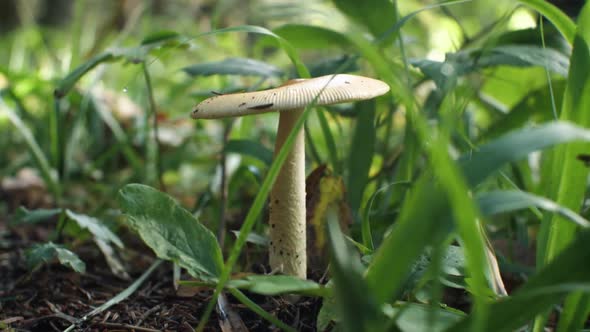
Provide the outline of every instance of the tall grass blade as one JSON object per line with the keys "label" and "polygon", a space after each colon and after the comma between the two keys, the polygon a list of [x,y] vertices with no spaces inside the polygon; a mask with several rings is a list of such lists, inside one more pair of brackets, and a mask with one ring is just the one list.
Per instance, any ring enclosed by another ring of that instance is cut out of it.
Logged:
{"label": "tall grass blade", "polygon": [[24,139],[34,161],[41,174],[44,181],[53,194],[56,200],[59,201],[61,197],[61,186],[57,177],[56,171],[52,169],[45,155],[38,144],[29,128],[24,124],[19,116],[6,104],[2,98],[0,98],[0,112],[5,114],[13,125]]}

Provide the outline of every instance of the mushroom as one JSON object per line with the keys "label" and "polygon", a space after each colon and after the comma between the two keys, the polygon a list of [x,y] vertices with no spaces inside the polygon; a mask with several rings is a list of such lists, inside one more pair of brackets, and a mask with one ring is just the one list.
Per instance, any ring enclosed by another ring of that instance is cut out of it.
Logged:
{"label": "mushroom", "polygon": [[[306,106],[315,102],[316,105],[329,105],[370,99],[387,93],[390,88],[386,83],[375,79],[346,74],[336,74],[308,79],[293,79],[276,88],[255,92],[216,95],[203,101],[196,106],[191,115],[195,119],[213,119],[271,112],[275,111],[279,112],[279,120],[277,136],[275,144],[275,155],[279,152],[289,134]],[[278,175],[270,194],[269,222],[270,228],[270,239],[269,262],[272,269],[305,279],[307,271],[306,245],[305,167],[304,132],[302,128],[297,135],[293,146]]]}

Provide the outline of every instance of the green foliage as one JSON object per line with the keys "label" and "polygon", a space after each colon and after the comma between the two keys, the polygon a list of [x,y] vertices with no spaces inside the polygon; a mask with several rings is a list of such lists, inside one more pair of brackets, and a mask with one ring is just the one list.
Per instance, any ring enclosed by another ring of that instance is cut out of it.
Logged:
{"label": "green foliage", "polygon": [[[590,99],[588,95],[590,88],[590,6],[586,5],[581,12],[574,40],[569,74],[559,118],[563,120],[571,121],[586,127],[590,126],[590,115],[587,110],[590,106]],[[586,152],[590,148],[590,144],[573,143],[562,146],[550,157],[554,158],[548,162],[552,163],[551,180],[548,187],[551,197],[555,197],[556,202],[566,207],[580,211],[587,191],[585,187],[578,184],[586,182],[588,177],[588,168],[577,160],[577,156]],[[575,235],[580,230],[576,226],[566,222],[561,215],[557,214],[550,217],[550,223],[543,225],[540,246],[537,252],[538,256],[539,266],[549,263],[567,246],[575,239]],[[577,329],[583,326],[590,311],[587,294],[582,296],[578,293],[570,296],[566,301],[565,310],[559,325],[558,329],[562,331]],[[583,309],[577,310],[578,306]]]}
{"label": "green foliage", "polygon": [[258,159],[263,162],[267,165],[270,165],[272,161],[273,152],[269,149],[259,143],[253,140],[242,139],[242,140],[229,140],[225,146],[225,152],[230,153],[236,153],[245,155],[249,155]]}
{"label": "green foliage", "polygon": [[83,273],[86,269],[86,265],[76,254],[69,250],[51,242],[35,245],[26,252],[27,265],[31,269],[39,267],[42,263],[48,263],[57,258],[61,264],[69,267],[76,272]]}
{"label": "green foliage", "polygon": [[390,27],[394,26],[397,20],[397,12],[393,2],[386,0],[371,0],[363,2],[360,2],[352,0],[333,0],[334,4],[345,14],[365,27],[376,37],[378,37],[385,33]]}
{"label": "green foliage", "polygon": [[229,58],[221,61],[204,63],[197,64],[183,68],[183,71],[192,76],[197,76],[201,75],[205,76],[216,75],[249,75],[266,77],[283,75],[282,71],[276,67],[263,62],[252,59],[240,58]]}
{"label": "green foliage", "polygon": [[160,258],[174,261],[185,269],[196,278],[207,280],[213,280],[219,277],[223,263],[221,252],[214,235],[194,218],[189,212],[181,207],[170,197],[152,188],[137,184],[129,184],[119,191],[119,201],[123,210],[126,214],[128,223],[154,251]]}
{"label": "green foliage", "polygon": [[228,282],[228,286],[247,290],[251,292],[266,295],[278,295],[287,293],[291,293],[315,296],[322,296],[326,294],[326,290],[321,285],[309,280],[303,280],[292,276],[284,275],[253,275],[240,279],[235,279]]}
{"label": "green foliage", "polygon": [[359,211],[362,201],[364,191],[368,182],[370,169],[374,152],[376,137],[376,131],[374,126],[375,118],[375,104],[372,100],[357,104],[357,108],[359,112],[356,123],[356,127],[352,139],[350,150],[348,154],[349,158],[347,167],[348,175],[347,187],[349,191],[348,201],[353,211]]}
{"label": "green foliage", "polygon": [[15,225],[30,223],[37,223],[45,221],[49,218],[53,217],[61,213],[61,209],[40,209],[30,210],[22,206],[14,213],[13,217],[12,224]]}
{"label": "green foliage", "polygon": [[123,243],[116,234],[115,234],[98,219],[86,215],[75,213],[70,210],[66,210],[65,213],[68,218],[76,222],[79,227],[83,229],[87,229],[95,238],[106,243],[112,243],[121,248],[123,247]]}
{"label": "green foliage", "polygon": [[[284,330],[298,330],[280,321],[239,290],[270,296],[291,293],[323,298],[317,321],[318,330],[359,331],[481,331],[544,330],[549,313],[558,307],[558,332],[583,329],[589,310],[588,158],[589,145],[590,9],[586,4],[575,22],[554,5],[542,0],[520,0],[521,7],[482,1],[442,2],[426,8],[420,1],[336,0],[275,5],[271,14],[255,0],[243,13],[220,3],[197,19],[223,28],[207,31],[192,18],[145,15],[145,21],[107,37],[83,35],[80,23],[64,41],[41,42],[41,30],[35,38],[17,32],[1,45],[0,91],[0,154],[0,178],[14,178],[21,167],[34,168],[40,175],[51,209],[17,209],[10,221],[11,227],[46,226],[58,218],[52,240],[89,239],[118,251],[126,249],[117,232],[125,226],[134,230],[159,258],[175,262],[197,280],[183,283],[216,289],[197,328],[203,330],[221,292],[228,292],[258,315]],[[236,275],[265,260],[267,226],[263,214],[273,182],[290,149],[295,132],[305,126],[308,173],[323,164],[346,184],[346,198],[339,207],[329,206],[325,229],[330,260],[327,284],[280,275]],[[379,78],[391,85],[391,93],[377,100],[316,110],[310,104],[281,150],[274,154],[276,115],[227,121],[192,121],[187,118],[196,100],[215,92],[270,88],[293,76],[305,77],[347,72]],[[85,264],[65,246],[47,242],[26,252],[31,269],[55,259],[81,273]],[[506,297],[494,287],[495,250],[499,269],[511,284]],[[443,294],[456,287],[466,290],[467,309]],[[520,260],[517,254],[529,254],[532,242],[536,244],[537,263]],[[30,54],[31,70],[18,65],[19,54]],[[53,54],[48,45],[77,48]],[[513,256],[504,247],[524,248]],[[348,234],[337,225],[351,221]],[[539,26],[536,13],[549,20]],[[158,189],[130,182],[158,185]],[[526,278],[510,271],[526,271]],[[255,243],[244,255],[246,243]],[[521,25],[528,14],[529,26]]]}

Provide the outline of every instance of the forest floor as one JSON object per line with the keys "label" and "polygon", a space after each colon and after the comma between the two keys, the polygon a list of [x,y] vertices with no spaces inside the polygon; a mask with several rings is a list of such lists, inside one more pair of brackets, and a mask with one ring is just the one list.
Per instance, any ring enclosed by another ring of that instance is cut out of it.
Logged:
{"label": "forest floor", "polygon": [[[6,222],[0,219],[0,331],[62,331],[75,324],[71,331],[193,331],[212,296],[212,290],[189,291],[175,290],[171,263],[160,264],[128,298],[81,323],[79,319],[119,294],[144,273],[157,260],[152,256],[148,255],[151,251],[131,235],[125,238],[126,250],[129,254],[124,263],[131,279],[125,280],[112,274],[99,250],[91,243],[80,244],[74,250],[86,264],[86,272],[78,273],[57,263],[46,264],[35,271],[29,271],[26,266],[25,249],[36,243],[46,241],[51,229],[39,225],[8,227]],[[321,305],[321,298],[302,298],[294,305],[280,298],[247,294],[263,308],[289,325],[301,331],[314,331],[316,317]],[[240,318],[245,328],[250,331],[272,331],[279,330],[227,294],[230,309]],[[214,313],[208,323],[206,331],[221,331],[220,315]],[[240,331],[235,325],[231,331]]]}

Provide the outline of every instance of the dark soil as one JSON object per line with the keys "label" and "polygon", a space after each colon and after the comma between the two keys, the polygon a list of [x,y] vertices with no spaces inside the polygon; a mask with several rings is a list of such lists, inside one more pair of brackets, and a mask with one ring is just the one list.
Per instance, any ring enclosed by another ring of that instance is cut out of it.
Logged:
{"label": "dark soil", "polygon": [[[125,239],[127,256],[124,261],[131,280],[122,280],[111,273],[98,248],[89,241],[72,248],[86,264],[86,273],[79,274],[55,262],[32,272],[26,268],[24,250],[35,243],[46,241],[52,226],[21,226],[10,228],[0,218],[0,331],[62,331],[97,307],[114,297],[134,282],[155,260],[148,249],[135,239]],[[189,296],[180,294],[174,289],[172,281],[172,264],[165,263],[160,265],[130,297],[76,326],[72,331],[193,331],[212,295],[210,290],[195,291]],[[295,305],[278,298],[247,294],[263,308],[299,331],[313,331],[317,314],[322,301],[312,298],[303,298]],[[230,307],[243,322],[249,331],[273,331],[277,329],[228,295]],[[214,313],[208,323],[206,331],[221,331],[219,317]],[[64,243],[77,243],[71,239]]]}

